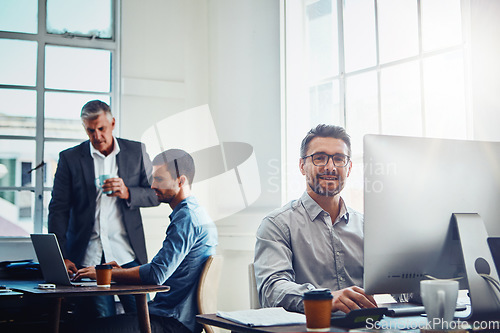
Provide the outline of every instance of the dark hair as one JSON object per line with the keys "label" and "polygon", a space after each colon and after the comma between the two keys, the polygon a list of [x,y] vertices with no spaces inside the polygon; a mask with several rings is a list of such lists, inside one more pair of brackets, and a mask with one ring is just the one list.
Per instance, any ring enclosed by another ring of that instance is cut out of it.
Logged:
{"label": "dark hair", "polygon": [[82,107],[81,114],[80,116],[82,120],[93,120],[99,116],[103,111],[111,122],[113,117],[111,111],[111,110],[108,104],[99,100],[93,100],[88,102]]}
{"label": "dark hair", "polygon": [[344,128],[339,126],[333,125],[320,124],[310,130],[302,141],[300,149],[300,156],[305,157],[307,153],[310,141],[316,137],[329,137],[337,139],[344,141],[348,149],[349,157],[351,154],[351,144],[350,137],[347,133]]}
{"label": "dark hair", "polygon": [[157,155],[153,160],[152,164],[155,166],[165,165],[168,171],[173,178],[178,178],[182,175],[186,176],[188,180],[190,187],[193,181],[195,173],[195,168],[194,161],[191,155],[183,150],[179,149],[169,149]]}

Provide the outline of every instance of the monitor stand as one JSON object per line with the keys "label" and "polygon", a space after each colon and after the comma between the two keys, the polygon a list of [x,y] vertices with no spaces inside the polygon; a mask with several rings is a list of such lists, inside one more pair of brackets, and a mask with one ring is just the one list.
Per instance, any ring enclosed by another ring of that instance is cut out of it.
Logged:
{"label": "monitor stand", "polygon": [[497,319],[500,312],[500,293],[485,279],[478,274],[488,274],[498,281],[499,277],[487,242],[488,235],[481,217],[477,213],[466,214],[460,213],[456,213],[451,216],[456,223],[460,240],[469,288],[469,295],[471,303],[471,313],[467,320],[474,320]]}

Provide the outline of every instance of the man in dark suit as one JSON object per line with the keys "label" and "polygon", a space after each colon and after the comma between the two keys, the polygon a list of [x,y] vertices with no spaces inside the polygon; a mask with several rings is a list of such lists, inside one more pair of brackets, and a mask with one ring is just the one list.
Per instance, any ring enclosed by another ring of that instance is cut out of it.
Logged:
{"label": "man in dark suit", "polygon": [[[143,227],[139,207],[155,206],[159,205],[155,192],[150,188],[148,178],[151,174],[152,167],[144,146],[138,142],[116,138],[111,134],[116,124],[108,105],[101,101],[96,100],[88,102],[82,109],[81,114],[82,122],[89,139],[81,144],[61,152],[55,177],[51,201],[49,205],[48,231],[57,235],[69,274],[74,274],[79,268],[93,266],[105,262],[115,261],[123,267],[131,267],[147,263],[147,257]],[[115,315],[113,297],[102,298],[94,305],[80,308],[95,309],[94,313],[84,314],[99,317]],[[126,302],[122,299],[126,313],[135,310],[134,302]]]}

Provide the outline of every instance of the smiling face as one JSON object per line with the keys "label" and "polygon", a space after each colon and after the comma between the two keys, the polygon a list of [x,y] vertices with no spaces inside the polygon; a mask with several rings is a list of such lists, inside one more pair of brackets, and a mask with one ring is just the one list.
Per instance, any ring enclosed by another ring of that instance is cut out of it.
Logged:
{"label": "smiling face", "polygon": [[[314,166],[311,156],[305,159],[301,158],[299,161],[299,167],[302,174],[306,176],[307,192],[313,197],[316,195],[332,197],[339,194],[344,187],[346,179],[350,174],[352,163],[350,162],[344,167],[335,167],[331,158],[325,166]],[[315,137],[310,141],[306,155],[310,155],[316,153],[325,153],[330,155],[337,154],[349,155],[349,151],[347,146],[343,140],[329,137]]]}
{"label": "smiling face", "polygon": [[151,187],[156,193],[158,200],[161,202],[170,204],[174,199],[179,192],[180,191],[180,187],[178,179],[174,179],[170,174],[167,169],[166,165],[153,165],[153,181]]}
{"label": "smiling face", "polygon": [[113,149],[114,143],[113,139],[112,132],[115,126],[115,119],[113,118],[110,120],[105,112],[101,112],[97,118],[90,120],[83,120],[83,125],[91,143],[94,148],[100,152],[105,156],[109,155]]}

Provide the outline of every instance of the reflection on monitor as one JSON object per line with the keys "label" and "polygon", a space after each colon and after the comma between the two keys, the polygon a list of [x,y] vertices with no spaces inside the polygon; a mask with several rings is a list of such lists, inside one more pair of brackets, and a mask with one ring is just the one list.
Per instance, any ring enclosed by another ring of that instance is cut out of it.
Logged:
{"label": "reflection on monitor", "polygon": [[[364,206],[365,220],[364,287],[368,293],[396,293],[419,292],[419,284],[426,274],[438,278],[450,278],[463,277],[460,281],[461,289],[468,289],[470,284],[475,286],[474,294],[478,297],[487,292],[490,298],[484,307],[500,309],[500,302],[496,297],[493,288],[473,270],[476,259],[484,255],[491,264],[491,275],[498,278],[486,240],[487,235],[500,237],[500,142],[485,142],[373,135],[367,135],[364,139]],[[457,224],[468,226],[468,213],[475,214],[473,232],[457,229]],[[462,253],[462,243],[478,245],[479,252],[464,248],[465,262]],[[471,298],[473,311],[480,312],[480,304],[475,305],[471,287]],[[456,215],[466,221],[456,222],[453,213],[467,213]]]}

